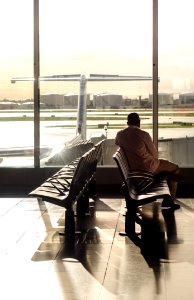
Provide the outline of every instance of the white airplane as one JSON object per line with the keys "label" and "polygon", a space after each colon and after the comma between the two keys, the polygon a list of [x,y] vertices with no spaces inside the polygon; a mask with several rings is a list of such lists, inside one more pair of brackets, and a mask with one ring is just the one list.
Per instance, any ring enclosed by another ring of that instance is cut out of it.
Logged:
{"label": "white airplane", "polygon": [[[80,90],[78,102],[77,117],[76,135],[80,135],[83,140],[86,140],[86,93],[87,81],[142,81],[148,81],[152,80],[152,76],[123,76],[117,75],[95,74],[90,74],[88,78],[83,74],[73,74],[71,75],[61,75],[43,76],[39,77],[40,82],[41,81],[79,81],[80,83]],[[18,78],[13,78],[11,79],[11,83],[15,83],[21,81],[34,81],[34,77],[16,77]]]}

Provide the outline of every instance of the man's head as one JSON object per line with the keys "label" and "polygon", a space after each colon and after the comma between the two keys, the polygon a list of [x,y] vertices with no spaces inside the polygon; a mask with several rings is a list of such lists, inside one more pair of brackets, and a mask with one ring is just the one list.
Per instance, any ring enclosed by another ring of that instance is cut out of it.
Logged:
{"label": "man's head", "polygon": [[140,127],[140,119],[138,114],[136,113],[130,113],[127,118],[127,124],[130,125],[136,126]]}

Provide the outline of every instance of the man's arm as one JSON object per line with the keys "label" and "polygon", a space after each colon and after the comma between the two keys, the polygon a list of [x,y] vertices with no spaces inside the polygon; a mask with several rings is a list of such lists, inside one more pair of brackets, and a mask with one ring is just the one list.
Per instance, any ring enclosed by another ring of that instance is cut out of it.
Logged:
{"label": "man's arm", "polygon": [[158,158],[158,153],[156,148],[154,144],[150,135],[149,134],[148,132],[146,136],[145,142],[147,149],[147,150],[154,158]]}
{"label": "man's arm", "polygon": [[115,139],[115,145],[119,146],[118,137],[118,132]]}

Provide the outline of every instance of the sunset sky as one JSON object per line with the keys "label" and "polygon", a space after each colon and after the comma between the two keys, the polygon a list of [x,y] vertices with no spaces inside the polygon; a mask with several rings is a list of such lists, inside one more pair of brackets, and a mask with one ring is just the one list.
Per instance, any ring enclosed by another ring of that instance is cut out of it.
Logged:
{"label": "sunset sky", "polygon": [[[92,73],[130,75],[152,75],[152,0],[75,0],[68,1],[62,0],[40,0],[40,69],[41,75],[84,73],[86,75]],[[193,0],[158,0],[159,4],[159,75],[161,79],[161,88],[174,92],[180,89],[194,90],[193,80],[194,76],[194,27],[192,23],[194,5]],[[34,97],[32,83],[18,83],[14,85],[9,82],[12,77],[23,76],[32,76],[33,72],[33,0],[0,0],[1,9],[0,30],[1,47],[0,66],[0,99],[22,99]],[[124,85],[105,85],[101,84],[87,87],[92,91],[98,89],[110,89],[117,93],[125,89],[127,94],[134,89],[141,93],[145,86],[139,83]],[[77,90],[77,84],[66,84],[62,83],[52,84],[41,84],[41,92],[68,92]],[[147,92],[151,92],[151,83],[146,87]]]}

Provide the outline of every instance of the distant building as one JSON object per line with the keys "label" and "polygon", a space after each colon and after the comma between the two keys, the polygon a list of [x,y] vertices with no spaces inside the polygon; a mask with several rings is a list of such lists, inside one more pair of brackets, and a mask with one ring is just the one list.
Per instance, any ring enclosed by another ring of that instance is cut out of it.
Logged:
{"label": "distant building", "polygon": [[122,95],[112,94],[104,93],[100,93],[98,94],[94,94],[93,97],[93,104],[94,108],[118,108],[122,107],[123,103],[123,99]]}
{"label": "distant building", "polygon": [[60,94],[46,94],[44,95],[40,95],[40,102],[45,104],[45,107],[52,108],[64,108],[64,95]]}
{"label": "distant building", "polygon": [[34,102],[32,101],[28,101],[30,102],[24,102],[20,104],[20,109],[33,109],[34,107]]}
{"label": "distant building", "polygon": [[19,107],[19,104],[15,102],[7,101],[0,101],[0,109],[15,109]]}
{"label": "distant building", "polygon": [[[29,101],[27,102],[23,102],[19,104],[19,108],[22,109],[34,109],[34,101]],[[45,108],[45,104],[44,103],[40,103],[40,108]]]}
{"label": "distant building", "polygon": [[78,99],[79,95],[77,94],[71,93],[67,93],[69,94],[65,94],[64,97],[64,107],[67,108],[77,108],[78,103]]}
{"label": "distant building", "polygon": [[192,92],[184,92],[186,93],[181,93],[179,96],[178,104],[180,105],[189,106],[194,106],[194,93]]}
{"label": "distant building", "polygon": [[[64,95],[62,94],[49,94],[41,95],[40,97],[41,104],[48,108],[54,108],[65,109],[63,108],[77,109],[78,105],[78,102],[79,94],[69,93]],[[88,93],[86,100],[86,104],[87,106],[90,105],[90,96]]]}
{"label": "distant building", "polygon": [[[166,106],[173,105],[173,94],[167,93],[159,93],[158,96],[158,102],[159,106]],[[149,101],[152,105],[153,101],[153,95],[149,95]]]}
{"label": "distant building", "polygon": [[[78,106],[78,102],[79,94],[71,93],[69,93],[64,95],[64,108],[77,108]],[[86,96],[86,104],[88,107],[91,103],[90,99],[90,95],[88,93]]]}

